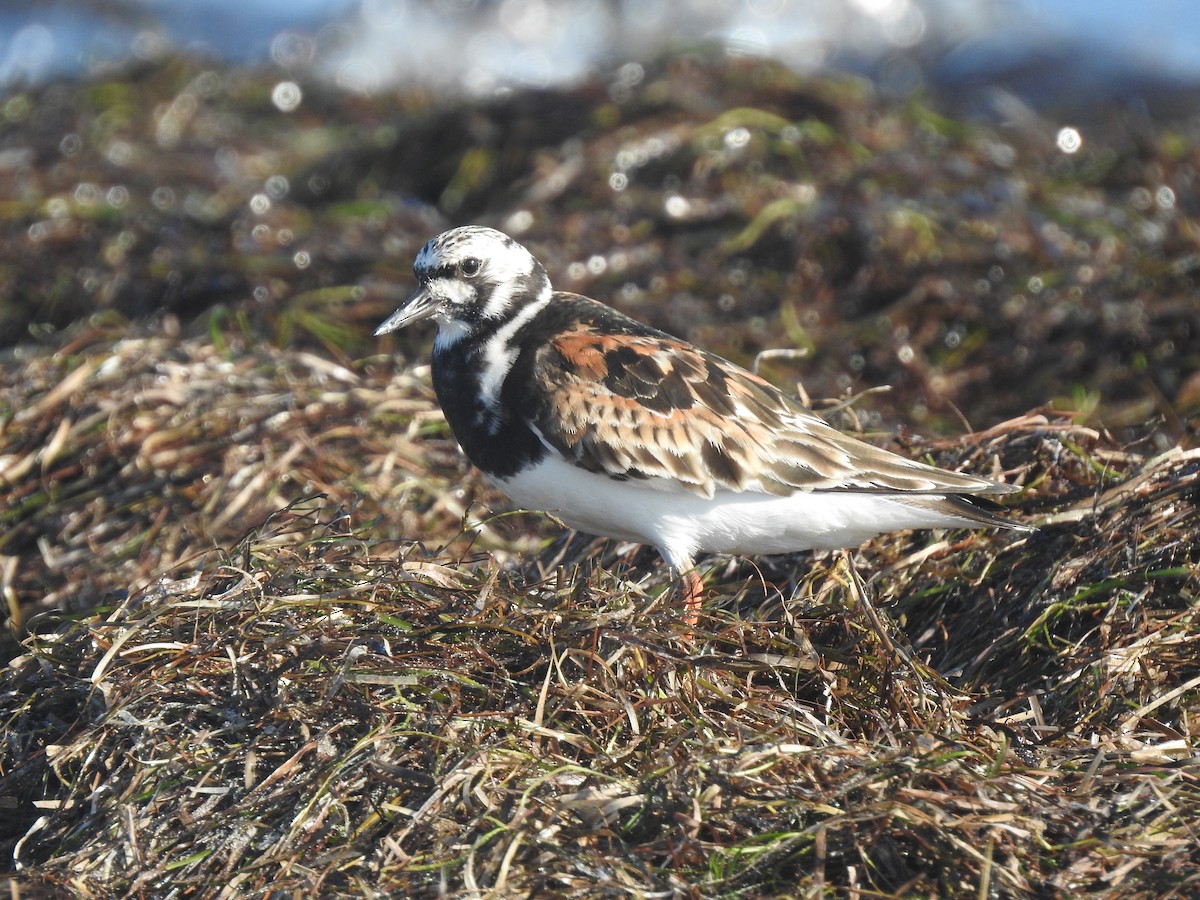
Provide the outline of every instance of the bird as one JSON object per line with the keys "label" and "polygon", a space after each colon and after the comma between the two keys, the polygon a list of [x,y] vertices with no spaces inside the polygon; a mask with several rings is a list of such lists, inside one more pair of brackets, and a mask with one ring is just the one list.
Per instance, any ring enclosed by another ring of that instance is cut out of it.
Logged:
{"label": "bird", "polygon": [[1029,528],[1007,517],[991,497],[1018,491],[1019,487],[922,463],[882,449],[840,432],[794,397],[733,362],[634,319],[595,299],[554,289],[545,268],[527,248],[497,229],[473,225],[450,229],[428,241],[414,258],[417,291],[375,329],[378,337],[429,318],[436,322],[431,371],[436,396],[455,438],[472,464],[517,507],[549,513],[579,532],[654,546],[679,580],[688,622],[694,625],[702,607],[703,583],[694,566],[699,554],[755,555],[852,548],[879,534],[899,530],[957,527]]}

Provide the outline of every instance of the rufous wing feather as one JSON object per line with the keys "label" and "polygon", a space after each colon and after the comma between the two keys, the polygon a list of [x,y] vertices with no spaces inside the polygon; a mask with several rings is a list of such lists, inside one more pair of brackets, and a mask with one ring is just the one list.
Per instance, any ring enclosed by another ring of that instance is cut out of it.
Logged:
{"label": "rufous wing feather", "polygon": [[536,398],[525,415],[546,442],[580,467],[619,479],[659,479],[664,490],[682,488],[710,498],[718,488],[786,495],[799,491],[839,490],[909,492],[916,494],[983,494],[1008,492],[1009,486],[976,477],[937,469],[883,450],[842,434],[772,384],[727,361],[660,333],[618,334],[581,322],[538,351],[532,372]]}

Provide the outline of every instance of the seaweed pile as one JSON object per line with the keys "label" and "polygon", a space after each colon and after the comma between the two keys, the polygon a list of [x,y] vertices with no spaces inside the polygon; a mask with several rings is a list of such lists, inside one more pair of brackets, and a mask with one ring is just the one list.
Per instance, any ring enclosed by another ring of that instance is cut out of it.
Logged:
{"label": "seaweed pile", "polygon": [[[569,89],[445,107],[419,96],[337,102],[309,88],[301,115],[268,118],[270,76],[220,73],[178,60],[74,94],[52,87],[7,103],[0,129],[13,229],[0,243],[10,324],[27,335],[0,364],[0,581],[11,633],[0,684],[0,846],[14,895],[727,896],[781,894],[1168,897],[1197,891],[1200,735],[1200,451],[1194,448],[1200,393],[1200,309],[1195,302],[1195,121],[1089,143],[1080,155],[944,119],[918,102],[881,101],[856,83],[803,79],[765,63],[681,57]],[[763,373],[786,385],[799,375],[832,419],[900,452],[1021,484],[1012,513],[1040,527],[1030,534],[963,532],[884,535],[851,552],[708,562],[709,601],[694,629],[681,623],[668,575],[652,552],[570,534],[541,517],[512,511],[465,466],[432,396],[420,333],[379,350],[367,333],[405,292],[412,251],[445,224],[472,218],[521,232],[565,288],[583,290],[746,362],[781,344],[814,352],[797,363],[764,358]],[[929,437],[888,428],[903,420]]]}

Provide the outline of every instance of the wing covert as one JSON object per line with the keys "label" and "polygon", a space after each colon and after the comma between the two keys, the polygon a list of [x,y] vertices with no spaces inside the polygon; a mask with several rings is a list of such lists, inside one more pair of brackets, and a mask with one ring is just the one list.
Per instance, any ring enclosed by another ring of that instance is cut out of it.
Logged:
{"label": "wing covert", "polygon": [[921,493],[986,493],[1006,490],[1006,486],[971,476],[940,470],[884,451],[842,434],[766,381],[692,345],[664,335],[611,333],[580,322],[537,351],[532,373],[537,398],[526,415],[546,443],[582,467],[618,479],[660,479],[665,490],[681,487],[707,497],[720,488],[786,495],[799,490],[882,490]]}

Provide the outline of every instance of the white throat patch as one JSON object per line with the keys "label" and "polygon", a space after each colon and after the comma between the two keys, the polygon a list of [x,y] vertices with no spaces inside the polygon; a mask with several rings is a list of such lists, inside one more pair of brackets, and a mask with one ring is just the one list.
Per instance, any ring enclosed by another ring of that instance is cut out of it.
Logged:
{"label": "white throat patch", "polygon": [[429,284],[428,289],[437,296],[450,300],[450,310],[444,312],[440,309],[432,315],[438,326],[438,333],[435,339],[435,347],[445,348],[456,343],[469,333],[468,325],[455,316],[455,312],[466,307],[475,296],[475,289],[456,278],[437,278]]}
{"label": "white throat patch", "polygon": [[483,350],[483,366],[480,378],[480,391],[490,431],[499,421],[498,411],[500,390],[516,359],[518,351],[511,343],[518,330],[539,312],[551,301],[552,291],[548,284],[539,297],[526,305],[508,322],[489,338]]}
{"label": "white throat patch", "polygon": [[438,326],[438,330],[434,340],[434,351],[444,350],[456,344],[470,334],[470,330],[466,324],[457,319],[446,317],[435,313],[434,318]]}

